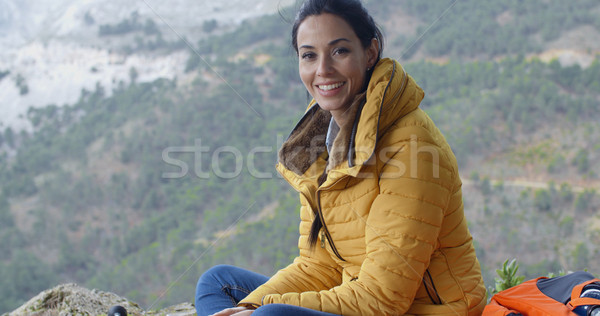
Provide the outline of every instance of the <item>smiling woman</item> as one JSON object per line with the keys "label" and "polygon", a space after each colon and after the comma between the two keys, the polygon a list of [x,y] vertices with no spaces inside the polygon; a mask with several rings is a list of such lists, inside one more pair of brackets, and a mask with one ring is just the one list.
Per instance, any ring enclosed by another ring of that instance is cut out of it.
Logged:
{"label": "smiling woman", "polygon": [[292,32],[292,44],[298,54],[300,78],[313,99],[304,115],[280,149],[277,170],[299,192],[301,208],[299,255],[292,263],[269,278],[240,268],[224,265],[213,267],[199,278],[196,293],[197,315],[405,315],[480,315],[485,303],[485,291],[479,265],[463,211],[461,184],[456,160],[444,137],[426,113],[418,107],[425,93],[395,60],[380,57],[383,47],[383,35],[359,0],[306,0],[297,15]]}
{"label": "smiling woman", "polygon": [[330,112],[338,125],[341,125],[345,113],[356,96],[365,89],[366,75],[367,71],[376,63],[378,56],[378,40],[373,37],[367,49],[363,48],[361,42],[348,23],[342,18],[332,14],[324,13],[324,14],[307,17],[298,29],[298,35],[299,73],[305,87],[322,109]]}

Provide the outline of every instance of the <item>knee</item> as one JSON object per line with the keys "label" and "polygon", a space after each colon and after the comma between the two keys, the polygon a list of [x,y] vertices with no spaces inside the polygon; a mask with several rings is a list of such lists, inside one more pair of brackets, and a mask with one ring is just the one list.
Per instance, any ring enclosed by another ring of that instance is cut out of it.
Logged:
{"label": "knee", "polygon": [[217,280],[222,279],[226,275],[231,274],[231,271],[236,267],[229,265],[221,264],[212,267],[204,272],[199,278],[197,286],[208,283],[213,284]]}

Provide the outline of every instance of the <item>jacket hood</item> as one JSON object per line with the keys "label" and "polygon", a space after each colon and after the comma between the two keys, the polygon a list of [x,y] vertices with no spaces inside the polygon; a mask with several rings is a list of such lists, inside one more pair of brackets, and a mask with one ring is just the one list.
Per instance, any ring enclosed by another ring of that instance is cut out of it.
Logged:
{"label": "jacket hood", "polygon": [[278,171],[293,185],[298,181],[317,178],[324,172],[325,168],[329,174],[328,178],[337,178],[344,175],[356,176],[362,167],[373,155],[378,140],[394,122],[418,108],[419,104],[424,96],[424,92],[404,70],[398,62],[388,58],[379,61],[374,70],[365,93],[357,95],[349,110],[355,119],[340,127],[340,131],[334,141],[332,149],[328,154],[325,143],[331,115],[328,111],[322,110],[314,99],[310,102],[308,109],[282,146],[279,152],[279,162],[277,166]]}

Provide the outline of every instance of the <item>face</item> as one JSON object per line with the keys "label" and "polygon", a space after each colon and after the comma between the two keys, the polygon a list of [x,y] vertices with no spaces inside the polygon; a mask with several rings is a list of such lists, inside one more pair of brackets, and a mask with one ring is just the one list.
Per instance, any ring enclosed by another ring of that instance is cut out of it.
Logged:
{"label": "face", "polygon": [[330,111],[335,118],[346,110],[351,104],[355,96],[362,90],[366,76],[367,68],[373,67],[378,53],[377,40],[373,39],[370,46],[365,49],[352,28],[344,19],[332,14],[326,13],[307,17],[299,26],[297,36],[299,60],[299,74],[306,88],[322,109]]}

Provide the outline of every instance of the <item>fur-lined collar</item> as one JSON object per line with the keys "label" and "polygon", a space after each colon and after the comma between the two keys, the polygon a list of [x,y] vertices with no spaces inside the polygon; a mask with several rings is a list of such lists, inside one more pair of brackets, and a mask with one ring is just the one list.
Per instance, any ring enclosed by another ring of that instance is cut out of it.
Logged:
{"label": "fur-lined collar", "polygon": [[[327,148],[325,143],[332,115],[327,111],[323,110],[315,103],[296,126],[279,152],[279,162],[283,164],[286,168],[300,175],[304,174],[309,167],[320,157],[327,154],[326,152]],[[339,126],[339,131],[332,144],[331,149],[328,155],[326,172],[337,166],[347,160],[350,154],[351,142],[356,131],[356,124],[361,110],[365,102],[366,96],[366,91],[356,96],[353,102],[346,112],[347,117],[352,118],[348,120],[341,126]]]}
{"label": "fur-lined collar", "polygon": [[373,73],[365,94],[358,95],[350,107],[348,117],[352,119],[342,126],[334,141],[333,146],[329,153],[325,144],[331,115],[328,111],[324,111],[313,101],[303,117],[298,123],[282,146],[279,152],[279,163],[277,168],[282,174],[293,186],[297,186],[301,180],[332,172],[351,175],[359,174],[361,167],[373,156],[379,138],[398,120],[417,108],[424,95],[423,91],[403,69],[398,62],[391,59],[386,58],[379,61]]}

